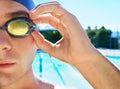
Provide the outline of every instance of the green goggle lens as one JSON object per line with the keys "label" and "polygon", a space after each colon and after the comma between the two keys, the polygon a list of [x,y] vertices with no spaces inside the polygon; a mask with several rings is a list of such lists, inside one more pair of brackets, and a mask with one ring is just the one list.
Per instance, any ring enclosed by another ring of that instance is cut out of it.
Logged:
{"label": "green goggle lens", "polygon": [[6,22],[6,24],[2,27],[0,28],[7,31],[8,33],[9,34],[14,37],[24,37],[29,35],[36,27],[35,25],[29,18],[25,17],[18,17],[14,18]]}
{"label": "green goggle lens", "polygon": [[16,20],[14,21],[10,23],[9,22],[8,28],[8,32],[14,35],[25,35],[29,30],[29,28],[26,22],[21,20]]}

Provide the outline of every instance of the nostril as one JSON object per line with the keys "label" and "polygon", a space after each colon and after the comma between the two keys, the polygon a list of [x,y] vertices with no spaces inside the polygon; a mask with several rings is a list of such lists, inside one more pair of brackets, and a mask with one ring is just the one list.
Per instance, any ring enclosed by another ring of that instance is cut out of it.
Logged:
{"label": "nostril", "polygon": [[7,48],[3,48],[3,50],[7,50]]}
{"label": "nostril", "polygon": [[0,42],[0,51],[10,50],[11,48],[11,44],[7,41],[2,41],[4,42]]}
{"label": "nostril", "polygon": [[9,45],[0,45],[0,51],[10,50],[11,48],[11,46]]}

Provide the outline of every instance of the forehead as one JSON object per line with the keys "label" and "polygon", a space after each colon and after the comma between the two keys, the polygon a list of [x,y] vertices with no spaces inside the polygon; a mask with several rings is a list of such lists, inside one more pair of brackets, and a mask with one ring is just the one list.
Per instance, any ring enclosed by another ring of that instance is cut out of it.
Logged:
{"label": "forehead", "polygon": [[[21,11],[20,12],[28,12],[28,9],[26,8],[22,5],[14,1],[10,0],[0,0],[0,24],[2,20],[3,23],[3,21],[7,22],[5,21],[9,19],[12,18],[8,16],[8,14],[17,12]],[[22,13],[21,14],[19,13],[15,15],[21,15]],[[25,13],[23,13],[23,14],[24,14]]]}
{"label": "forehead", "polygon": [[20,10],[21,12],[21,10],[24,11],[28,12],[27,8],[26,8],[22,5],[14,1],[10,0],[0,0],[0,17],[3,16],[5,16],[6,12],[7,13],[15,12]]}

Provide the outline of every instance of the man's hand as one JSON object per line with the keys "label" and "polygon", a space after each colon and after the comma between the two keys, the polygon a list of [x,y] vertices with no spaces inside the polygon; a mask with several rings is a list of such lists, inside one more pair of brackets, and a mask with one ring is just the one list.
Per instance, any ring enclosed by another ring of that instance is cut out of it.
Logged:
{"label": "man's hand", "polygon": [[77,59],[82,59],[86,57],[87,53],[91,53],[91,55],[93,51],[94,53],[94,48],[89,41],[88,36],[87,38],[86,34],[80,24],[76,17],[67,11],[57,2],[47,2],[49,3],[44,3],[37,6],[34,10],[30,11],[30,18],[35,22],[33,23],[39,24],[44,23],[49,24],[57,29],[62,35],[63,36],[62,39],[57,42],[58,43],[53,44],[44,39],[44,38],[38,31],[34,31],[32,34],[38,47],[39,48],[46,51],[47,52],[51,55],[60,59],[71,64],[75,62],[76,60],[76,62],[81,61]]}
{"label": "man's hand", "polygon": [[49,2],[47,3],[41,4],[37,6],[34,10],[30,11],[30,18],[35,22],[33,23],[39,24],[44,23],[49,24],[57,29],[62,35],[63,36],[61,40],[60,40],[54,44],[51,43],[44,39],[44,38],[39,32],[35,30],[32,34],[33,37],[38,47],[39,48],[47,52],[51,55],[60,59],[75,66],[84,76],[92,85],[95,89],[118,89],[119,86],[120,88],[120,71],[115,68],[108,60],[95,49],[89,40],[88,37],[84,31],[76,17],[63,8],[59,3],[55,2]]}

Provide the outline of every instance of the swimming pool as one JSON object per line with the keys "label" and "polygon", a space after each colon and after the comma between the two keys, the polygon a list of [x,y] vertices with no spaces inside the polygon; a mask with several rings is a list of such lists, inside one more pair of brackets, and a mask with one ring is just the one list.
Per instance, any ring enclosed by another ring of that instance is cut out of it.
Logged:
{"label": "swimming pool", "polygon": [[[35,75],[42,79],[52,83],[56,85],[62,85],[66,86],[75,87],[79,89],[93,89],[92,87],[87,81],[81,74],[81,73],[78,72],[77,69],[72,66],[57,59],[53,57],[52,57],[46,53],[42,51],[38,51],[36,54],[35,61],[34,59],[33,66],[33,70]],[[120,70],[120,56],[106,56],[116,67]]]}
{"label": "swimming pool", "polygon": [[120,70],[120,56],[107,56],[109,55],[106,56],[109,60],[110,61]]}

